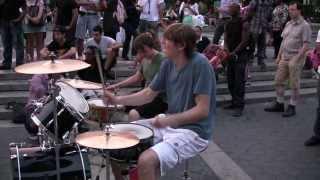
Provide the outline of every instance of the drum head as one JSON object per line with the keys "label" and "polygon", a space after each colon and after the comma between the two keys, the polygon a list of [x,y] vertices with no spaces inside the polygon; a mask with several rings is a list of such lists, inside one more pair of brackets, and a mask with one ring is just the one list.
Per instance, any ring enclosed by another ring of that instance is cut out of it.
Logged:
{"label": "drum head", "polygon": [[115,124],[111,125],[111,127],[110,131],[119,132],[129,132],[133,134],[139,138],[139,140],[142,140],[147,139],[153,137],[153,133],[152,129],[149,128],[145,126],[139,124],[129,123],[121,123],[119,124]]}
{"label": "drum head", "polygon": [[96,98],[91,99],[87,100],[87,101],[89,105],[89,106],[103,108],[107,107],[107,105],[105,105],[102,99]]}
{"label": "drum head", "polygon": [[60,87],[60,91],[59,95],[62,97],[63,97],[65,103],[68,104],[78,112],[82,113],[83,114],[88,113],[89,109],[89,106],[87,102],[84,97],[80,94],[80,92],[69,85],[61,81],[59,81],[55,84]]}
{"label": "drum head", "polygon": [[108,104],[106,105],[103,101],[103,100],[98,98],[95,98],[87,100],[88,103],[90,107],[97,108],[107,108],[112,110],[113,109],[123,109],[124,107],[124,105],[120,105]]}

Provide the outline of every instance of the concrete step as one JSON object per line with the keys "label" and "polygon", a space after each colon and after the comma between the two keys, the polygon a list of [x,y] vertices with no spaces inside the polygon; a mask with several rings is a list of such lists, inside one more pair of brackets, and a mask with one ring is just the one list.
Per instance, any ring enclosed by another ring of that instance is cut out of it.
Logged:
{"label": "concrete step", "polygon": [[[137,70],[135,69],[129,68],[127,67],[132,67],[134,63],[133,61],[127,61],[119,60],[118,59],[117,64],[113,70],[124,71],[126,70],[130,72],[132,71],[134,72]],[[267,71],[275,71],[277,66],[275,64],[273,60],[268,60],[266,63],[267,67]],[[254,61],[254,62],[250,67],[250,71],[253,72],[260,72],[260,66],[257,65],[256,61]]]}
{"label": "concrete step", "polygon": [[[268,91],[261,93],[262,92],[258,92],[246,93],[246,95],[245,100],[246,104],[260,103],[267,102],[274,100],[276,96],[275,91]],[[305,89],[301,89],[300,96],[301,98],[306,97],[315,97],[317,93],[317,88],[303,88]],[[231,99],[231,97],[232,96],[224,94],[226,95],[218,95],[217,98],[217,102],[218,106],[228,103]],[[286,90],[286,98],[289,98],[291,90]]]}
{"label": "concrete step", "polygon": [[[267,62],[267,71],[263,72],[260,71],[260,67],[256,65],[256,63],[255,62],[253,66],[250,66],[250,74],[252,78],[251,80],[254,81],[262,81],[260,80],[266,81],[273,80],[274,78],[276,67],[276,65],[272,62]],[[133,75],[136,71],[136,69],[129,69],[127,65],[125,64],[131,64],[129,63],[124,61],[120,61],[118,65],[114,68],[112,69],[113,73],[116,73],[117,78],[126,77]],[[303,79],[304,78],[307,78],[312,77],[312,72],[308,70],[304,70],[302,74]],[[225,78],[222,77],[220,82],[225,82]]]}
{"label": "concrete step", "polygon": [[0,105],[4,105],[8,103],[9,102],[27,102],[28,95],[28,91],[11,91],[9,92],[0,92]]}
{"label": "concrete step", "polygon": [[20,74],[16,73],[12,70],[0,70],[0,81],[5,80],[27,80],[31,78],[32,76],[33,75]]}
{"label": "concrete step", "polygon": [[[246,86],[246,93],[258,92],[273,91],[275,90],[274,81],[255,81],[257,82],[253,82]],[[317,87],[317,80],[315,79],[301,79],[301,88],[313,88]],[[227,84],[225,83],[221,84],[218,84],[217,87],[217,94],[220,95],[227,94],[229,93]]]}
{"label": "concrete step", "polygon": [[[273,81],[275,77],[276,72],[275,71],[271,72],[270,71],[268,72],[254,72],[250,73],[251,78],[249,80],[250,82],[263,81]],[[312,78],[313,74],[310,70],[303,70],[302,75],[301,73],[301,78]],[[219,79],[218,84],[221,83],[226,83],[226,77],[222,75],[218,77],[220,78]]]}
{"label": "concrete step", "polygon": [[28,81],[26,80],[1,80],[0,83],[0,92],[7,91],[28,91]]}

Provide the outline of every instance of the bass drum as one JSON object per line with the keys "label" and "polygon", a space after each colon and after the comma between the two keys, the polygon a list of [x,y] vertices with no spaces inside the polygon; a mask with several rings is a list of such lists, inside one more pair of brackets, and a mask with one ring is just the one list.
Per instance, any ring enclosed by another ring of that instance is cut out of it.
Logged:
{"label": "bass drum", "polygon": [[[40,147],[30,147],[14,145],[10,145],[10,157],[12,168],[12,174],[14,180],[57,180],[56,164],[55,149],[53,148],[47,151],[41,151]],[[88,155],[87,149],[80,148],[78,145],[62,145],[60,149],[59,157],[60,163],[60,174],[61,180],[88,180],[91,178],[91,174]]]}

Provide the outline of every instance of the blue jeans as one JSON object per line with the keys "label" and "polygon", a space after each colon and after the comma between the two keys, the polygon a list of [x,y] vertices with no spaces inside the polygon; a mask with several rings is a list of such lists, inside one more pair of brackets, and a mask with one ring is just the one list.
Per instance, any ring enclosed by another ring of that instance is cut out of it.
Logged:
{"label": "blue jeans", "polygon": [[4,48],[3,55],[4,59],[2,63],[4,65],[2,66],[11,67],[12,63],[12,51],[13,45],[15,45],[16,55],[16,65],[20,65],[24,63],[24,39],[23,35],[22,22],[1,21],[0,23],[1,29],[0,27],[1,32],[2,42]]}

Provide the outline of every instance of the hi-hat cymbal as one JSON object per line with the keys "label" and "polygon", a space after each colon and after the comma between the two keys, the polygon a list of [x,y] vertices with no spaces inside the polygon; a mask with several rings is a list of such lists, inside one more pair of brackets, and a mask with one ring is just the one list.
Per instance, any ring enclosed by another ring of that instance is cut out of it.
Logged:
{"label": "hi-hat cymbal", "polygon": [[91,66],[87,63],[83,61],[68,59],[64,59],[60,60],[55,60],[54,63],[50,60],[44,61],[40,61],[24,64],[16,67],[15,70],[17,73],[28,74],[53,74],[62,73],[80,70],[83,69],[90,67]]}
{"label": "hi-hat cymbal", "polygon": [[80,89],[84,89],[93,90],[102,89],[102,84],[92,82],[88,81],[81,80],[77,79],[64,79],[63,81],[75,88]]}
{"label": "hi-hat cymbal", "polygon": [[91,148],[100,149],[114,150],[119,149],[128,148],[137,145],[139,142],[139,138],[134,135],[130,133],[118,132],[113,132],[111,131],[109,136],[108,137],[104,131],[90,131],[92,132],[87,132],[80,134],[76,137],[76,143],[83,146]]}

